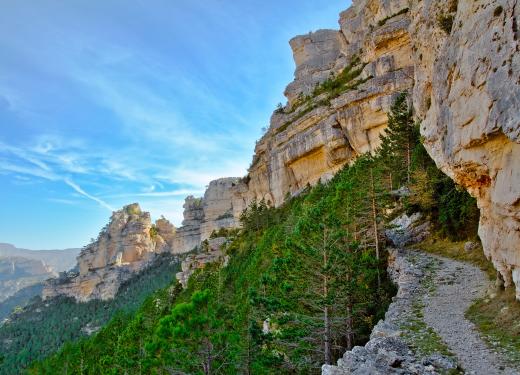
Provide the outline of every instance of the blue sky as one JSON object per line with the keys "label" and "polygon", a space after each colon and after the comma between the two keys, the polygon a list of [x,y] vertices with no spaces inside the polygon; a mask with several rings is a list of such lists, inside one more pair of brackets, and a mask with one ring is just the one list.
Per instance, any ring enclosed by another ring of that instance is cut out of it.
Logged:
{"label": "blue sky", "polygon": [[271,1],[267,0],[99,0],[0,0],[0,241],[34,249],[76,247],[84,246],[110,218],[111,211],[129,203],[138,202],[156,218],[162,214],[179,226],[181,222],[184,197],[189,194],[201,195],[209,181],[219,177],[244,175],[251,160],[254,146],[277,103],[284,102],[283,90],[293,77],[294,65],[288,41],[291,37],[321,28],[337,28],[338,13],[349,6],[349,1],[329,0],[325,2],[310,0]]}

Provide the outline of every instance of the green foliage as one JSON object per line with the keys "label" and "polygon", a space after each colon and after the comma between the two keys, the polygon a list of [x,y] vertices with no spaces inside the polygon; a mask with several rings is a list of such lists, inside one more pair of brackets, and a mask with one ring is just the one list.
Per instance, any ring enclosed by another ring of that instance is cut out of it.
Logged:
{"label": "green foliage", "polygon": [[454,14],[440,14],[437,18],[437,22],[439,26],[445,33],[449,35],[450,34],[453,27],[454,18]]}
{"label": "green foliage", "polygon": [[[364,79],[358,78],[367,64],[362,62],[358,56],[354,56],[349,64],[335,78],[333,75],[322,83],[316,86],[311,95],[304,96],[301,94],[292,106],[292,109],[287,113],[292,113],[303,106],[305,107],[299,110],[292,118],[276,129],[276,134],[283,132],[293,123],[315,109],[322,106],[330,106],[330,101],[347,91],[355,89],[362,84],[373,77],[369,76]],[[321,95],[324,96],[319,100],[314,100]]]}
{"label": "green foliage", "polygon": [[60,349],[65,342],[72,343],[86,335],[84,327],[88,326],[92,328],[101,327],[109,321],[117,311],[123,311],[128,314],[136,310],[147,296],[157,289],[169,284],[179,268],[178,260],[167,254],[160,256],[150,267],[123,284],[115,298],[110,301],[95,300],[85,303],[76,303],[73,299],[61,297],[43,301],[39,298],[16,314],[10,316],[10,321],[0,327],[0,340],[5,358],[4,364],[0,368],[0,374],[11,374],[18,373],[32,361],[41,359]]}
{"label": "green foliage", "polygon": [[412,112],[407,103],[407,97],[406,93],[399,94],[391,108],[391,111],[388,116],[388,125],[383,136],[381,136],[381,145],[378,153],[383,160],[383,164],[389,176],[389,188],[392,190],[395,186],[399,187],[404,185],[410,183],[412,163],[412,156],[414,148],[418,143],[419,134],[418,130],[413,121]]}
{"label": "green foliage", "polygon": [[364,155],[338,173],[330,182],[306,189],[297,197],[287,199],[281,207],[273,208],[268,201],[253,201],[241,216],[242,230],[234,233],[226,249],[230,259],[226,268],[214,263],[199,270],[190,278],[187,289],[181,290],[178,285],[163,289],[148,299],[133,316],[120,315],[93,337],[64,347],[60,352],[33,366],[32,372],[40,374],[70,373],[157,374],[178,373],[211,374],[319,374],[322,364],[334,362],[349,348],[366,342],[375,323],[383,316],[394,290],[385,273],[386,258],[383,230],[389,209],[403,204],[391,191],[408,184],[412,194],[404,201],[404,209],[421,209],[447,233],[455,233],[474,219],[474,202],[437,170],[418,139],[418,133],[404,94],[399,96],[392,109],[389,128],[377,156]]}
{"label": "green foliage", "polygon": [[397,98],[391,108],[388,125],[382,140],[378,153],[383,162],[384,174],[383,179],[387,181],[387,187],[392,190],[406,185],[412,193],[405,201],[406,208],[411,212],[420,211],[429,216],[441,234],[453,240],[459,240],[477,237],[479,214],[475,199],[470,196],[462,187],[458,186],[447,176],[438,169],[420,141],[419,130],[419,125],[414,123],[412,112],[407,103],[407,95],[403,92]]}
{"label": "green foliage", "polygon": [[217,217],[216,221],[220,220],[227,219],[235,217],[234,216],[232,212],[227,212]]}
{"label": "green foliage", "polygon": [[236,344],[237,335],[226,330],[224,326],[224,320],[220,319],[214,305],[210,304],[210,290],[206,289],[202,291],[197,291],[192,294],[190,302],[179,303],[172,309],[171,313],[160,320],[156,333],[152,342],[147,345],[147,350],[153,354],[153,359],[148,363],[148,367],[155,367],[166,369],[173,368],[177,371],[182,371],[192,374],[209,374],[217,372],[229,372],[224,369],[234,370],[236,366],[233,356],[234,352],[232,346]]}
{"label": "green foliage", "polygon": [[156,226],[154,225],[152,225],[149,232],[150,234],[150,236],[153,240],[158,234],[158,230]]}
{"label": "green foliage", "polygon": [[[373,168],[375,181],[380,171],[374,158],[364,156],[359,162],[341,172],[327,185],[320,184],[287,201],[281,208],[272,208],[264,201],[252,202],[242,216],[243,229],[227,247],[231,257],[227,267],[209,266],[191,276],[187,290],[173,294],[163,291],[153,298],[164,309],[156,311],[152,302],[145,303],[134,317],[127,320],[116,318],[95,337],[66,347],[59,353],[35,365],[34,373],[61,373],[67,364],[69,371],[96,374],[109,367],[116,373],[171,373],[179,372],[228,374],[245,373],[262,374],[319,373],[322,363],[334,361],[348,348],[366,341],[374,324],[382,317],[394,289],[386,277],[384,252],[377,258],[374,245],[375,239],[372,223],[372,202],[361,187],[371,183],[366,168]],[[378,214],[378,225],[382,224],[382,216]],[[325,341],[323,331],[329,332]],[[99,357],[105,358],[102,366]]]}
{"label": "green foliage", "polygon": [[430,216],[433,222],[442,235],[447,237],[451,240],[456,241],[467,239],[477,239],[479,212],[475,198],[471,197],[467,191],[453,182],[453,180],[440,171],[427,153],[422,144],[417,144],[414,149],[412,171],[412,180],[410,187],[412,194],[407,201],[408,209],[412,211],[420,210]]}
{"label": "green foliage", "polygon": [[378,26],[382,26],[386,24],[387,21],[402,14],[408,13],[409,9],[410,8],[404,8],[397,12],[379,21],[378,22]]}

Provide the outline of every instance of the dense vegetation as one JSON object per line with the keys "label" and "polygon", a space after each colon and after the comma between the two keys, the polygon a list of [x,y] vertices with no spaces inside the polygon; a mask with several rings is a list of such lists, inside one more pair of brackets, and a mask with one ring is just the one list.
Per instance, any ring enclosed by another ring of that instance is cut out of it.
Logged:
{"label": "dense vegetation", "polygon": [[[334,362],[346,349],[366,341],[373,326],[383,315],[393,291],[385,272],[385,241],[381,231],[388,220],[405,211],[421,210],[447,237],[473,237],[478,216],[474,200],[438,171],[420,143],[404,93],[397,100],[389,117],[388,135],[376,156],[363,155],[351,166],[347,166],[328,183],[315,186],[276,209],[263,202],[253,202],[241,217],[243,229],[226,233],[230,240],[226,249],[231,258],[228,265],[211,264],[193,275],[185,291],[175,283],[149,297],[135,314],[120,314],[95,336],[64,347],[60,352],[33,366],[32,373],[43,374],[76,373],[80,374],[119,373],[262,374],[317,374],[322,364]],[[411,190],[405,198],[399,198],[394,190],[405,185]]]}
{"label": "dense vegetation", "polygon": [[138,274],[123,284],[115,298],[110,301],[101,301],[97,300],[84,303],[76,303],[73,299],[62,297],[44,301],[37,297],[26,308],[17,308],[16,312],[9,317],[9,321],[0,327],[0,354],[3,358],[3,364],[0,368],[0,374],[18,374],[32,362],[44,358],[60,349],[65,342],[72,343],[87,335],[89,330],[95,330],[104,325],[118,312],[132,313],[141,305],[144,299],[154,291],[170,284],[179,267],[178,261],[174,256],[164,254],[158,257],[149,268]]}

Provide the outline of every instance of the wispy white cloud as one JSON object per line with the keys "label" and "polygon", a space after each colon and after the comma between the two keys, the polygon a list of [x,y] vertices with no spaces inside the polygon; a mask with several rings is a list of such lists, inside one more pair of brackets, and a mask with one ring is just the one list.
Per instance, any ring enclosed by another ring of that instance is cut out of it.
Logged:
{"label": "wispy white cloud", "polygon": [[86,192],[78,185],[68,178],[65,178],[64,181],[66,184],[72,188],[78,193],[89,199],[93,200],[99,204],[103,207],[109,210],[110,212],[115,211],[115,209],[103,200]]}
{"label": "wispy white cloud", "polygon": [[4,160],[0,160],[0,172],[4,172],[21,174],[44,179],[52,181],[56,181],[59,180],[59,176],[50,171],[41,168],[21,165],[15,164]]}
{"label": "wispy white cloud", "polygon": [[[103,207],[111,211],[114,211],[113,207],[103,200],[87,192],[79,185],[73,181],[68,175],[70,173],[86,173],[89,169],[81,167],[77,163],[77,158],[69,154],[51,154],[52,145],[48,144],[42,148],[38,147],[34,148],[32,152],[0,142],[0,153],[15,156],[18,160],[8,160],[0,159],[0,173],[12,173],[39,178],[51,181],[62,181],[80,195],[96,202]],[[55,202],[63,203],[67,201],[65,198],[53,198]],[[60,168],[58,172],[48,164],[52,163]]]}

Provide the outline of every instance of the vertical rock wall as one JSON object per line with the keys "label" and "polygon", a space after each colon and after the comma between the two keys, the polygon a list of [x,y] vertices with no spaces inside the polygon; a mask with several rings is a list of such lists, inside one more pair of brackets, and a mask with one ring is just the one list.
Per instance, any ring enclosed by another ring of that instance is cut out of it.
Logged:
{"label": "vertical rock wall", "polygon": [[[414,46],[414,60],[416,71],[413,100],[418,116],[423,120],[421,131],[425,139],[425,146],[440,168],[458,183],[466,188],[477,200],[481,215],[479,233],[486,254],[504,278],[506,285],[517,284],[517,299],[520,299],[520,53],[518,23],[520,19],[520,4],[514,0],[478,0],[474,1],[434,0],[412,1],[412,22],[410,30]],[[441,26],[446,20],[453,19],[451,30]]]}

